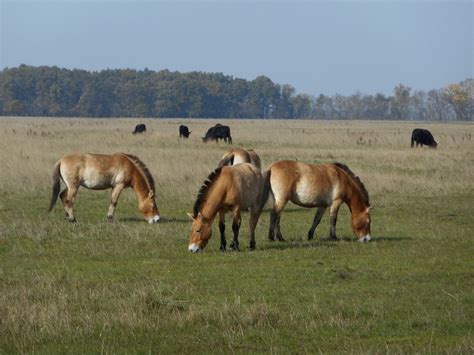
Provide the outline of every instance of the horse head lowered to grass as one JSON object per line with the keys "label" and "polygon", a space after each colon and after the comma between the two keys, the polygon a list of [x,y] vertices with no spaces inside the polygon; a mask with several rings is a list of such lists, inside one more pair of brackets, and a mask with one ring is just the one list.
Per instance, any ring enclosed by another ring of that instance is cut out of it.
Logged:
{"label": "horse head lowered to grass", "polygon": [[[144,163],[137,156],[121,153],[111,155],[91,154],[73,154],[62,157],[55,165],[53,172],[53,186],[52,195],[49,207],[49,212],[53,208],[59,195],[66,212],[66,218],[71,222],[75,222],[74,205],[76,195],[80,186],[90,189],[97,190],[112,189],[111,201],[107,216],[108,220],[113,220],[114,214],[118,199],[124,188],[132,187],[136,194],[139,204],[139,209],[150,224],[158,222],[160,218],[155,199],[155,187],[153,177]],[[65,183],[66,187],[60,194],[60,179]]]}
{"label": "horse head lowered to grass", "polygon": [[330,237],[336,239],[336,224],[338,212],[342,203],[346,203],[351,211],[351,223],[353,231],[360,242],[371,240],[370,231],[371,222],[370,213],[369,197],[365,187],[358,177],[345,165],[340,163],[326,164],[307,164],[295,161],[279,161],[271,165],[266,172],[268,178],[265,180],[264,199],[266,200],[271,192],[274,198],[274,204],[270,214],[270,224],[268,238],[273,239],[283,240],[280,228],[280,215],[288,200],[302,207],[318,207],[313,222],[308,234],[308,240],[312,239],[315,231],[326,209],[330,208]]}
{"label": "horse head lowered to grass", "polygon": [[200,189],[195,203],[192,216],[192,224],[188,248],[192,252],[198,252],[204,248],[212,235],[212,224],[217,214],[219,214],[219,227],[221,238],[220,250],[225,250],[226,246],[225,229],[225,213],[229,211],[233,213],[233,222],[232,226],[233,240],[230,247],[235,250],[239,250],[238,238],[241,222],[241,212],[250,210],[250,250],[255,249],[255,229],[261,212],[264,181],[260,170],[248,162],[236,165],[219,167],[210,174]]}

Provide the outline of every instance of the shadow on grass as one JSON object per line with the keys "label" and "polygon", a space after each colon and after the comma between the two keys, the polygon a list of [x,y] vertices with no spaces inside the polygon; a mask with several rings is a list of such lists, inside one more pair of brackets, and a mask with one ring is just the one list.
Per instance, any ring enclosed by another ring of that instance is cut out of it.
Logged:
{"label": "shadow on grass", "polygon": [[[276,249],[281,250],[285,249],[306,248],[316,248],[323,247],[328,248],[335,247],[336,243],[343,242],[351,242],[360,243],[357,239],[353,237],[339,237],[335,239],[328,237],[324,237],[309,241],[305,240],[285,241],[281,242],[279,241],[269,242],[256,248],[259,250],[265,250]],[[376,237],[367,243],[382,242],[398,242],[406,240],[413,240],[409,237]]]}
{"label": "shadow on grass", "polygon": [[257,246],[257,250],[269,250],[276,249],[274,250],[296,249],[315,248],[319,248],[323,247],[326,248],[330,248],[335,247],[335,243],[329,243],[324,240],[320,240],[306,241],[299,240],[295,241],[285,241],[281,242],[279,241],[269,242],[263,245],[261,244]]}

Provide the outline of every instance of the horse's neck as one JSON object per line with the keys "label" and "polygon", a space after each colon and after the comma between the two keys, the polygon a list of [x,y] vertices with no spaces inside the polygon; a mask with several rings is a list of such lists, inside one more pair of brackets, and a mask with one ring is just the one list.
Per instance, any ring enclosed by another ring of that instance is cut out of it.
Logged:
{"label": "horse's neck", "polygon": [[137,196],[140,200],[142,200],[149,196],[149,192],[150,192],[148,185],[141,174],[137,171],[135,171],[134,174],[131,184],[131,185]]}
{"label": "horse's neck", "polygon": [[224,188],[217,186],[213,186],[209,192],[205,202],[201,209],[201,213],[204,217],[209,219],[212,221],[215,217],[217,213],[221,208],[225,193]]}
{"label": "horse's neck", "polygon": [[344,191],[344,199],[346,203],[350,208],[351,212],[361,212],[367,208],[366,204],[363,199],[361,193],[358,188],[352,180],[348,177],[346,177],[347,180],[344,185],[345,186]]}

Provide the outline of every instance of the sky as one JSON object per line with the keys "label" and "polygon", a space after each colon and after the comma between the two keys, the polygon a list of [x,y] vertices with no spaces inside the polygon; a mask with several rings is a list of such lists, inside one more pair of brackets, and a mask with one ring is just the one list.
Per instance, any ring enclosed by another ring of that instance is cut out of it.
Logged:
{"label": "sky", "polygon": [[124,68],[157,70],[221,72],[227,75],[251,80],[260,75],[266,75],[276,83],[292,85],[300,93],[333,95],[337,93],[347,96],[356,92],[392,94],[394,86],[402,83],[416,90],[428,90],[473,77],[473,0],[433,1],[414,0],[344,1],[218,0],[158,1],[131,0],[111,1],[72,0],[48,1],[0,0],[0,69],[24,64],[38,66],[43,65],[92,70]]}

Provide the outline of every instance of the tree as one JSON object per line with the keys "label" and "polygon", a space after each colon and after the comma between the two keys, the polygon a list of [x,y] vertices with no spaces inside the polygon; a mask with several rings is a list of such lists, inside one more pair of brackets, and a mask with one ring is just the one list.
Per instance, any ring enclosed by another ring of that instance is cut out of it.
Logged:
{"label": "tree", "polygon": [[408,118],[409,109],[410,101],[410,94],[411,88],[400,84],[394,88],[394,95],[392,99],[391,112],[393,118],[404,120]]}
{"label": "tree", "polygon": [[444,94],[447,101],[453,108],[456,114],[458,120],[472,120],[472,110],[470,113],[470,98],[472,101],[472,92],[470,93],[468,88],[464,88],[459,84],[451,84],[445,89]]}

